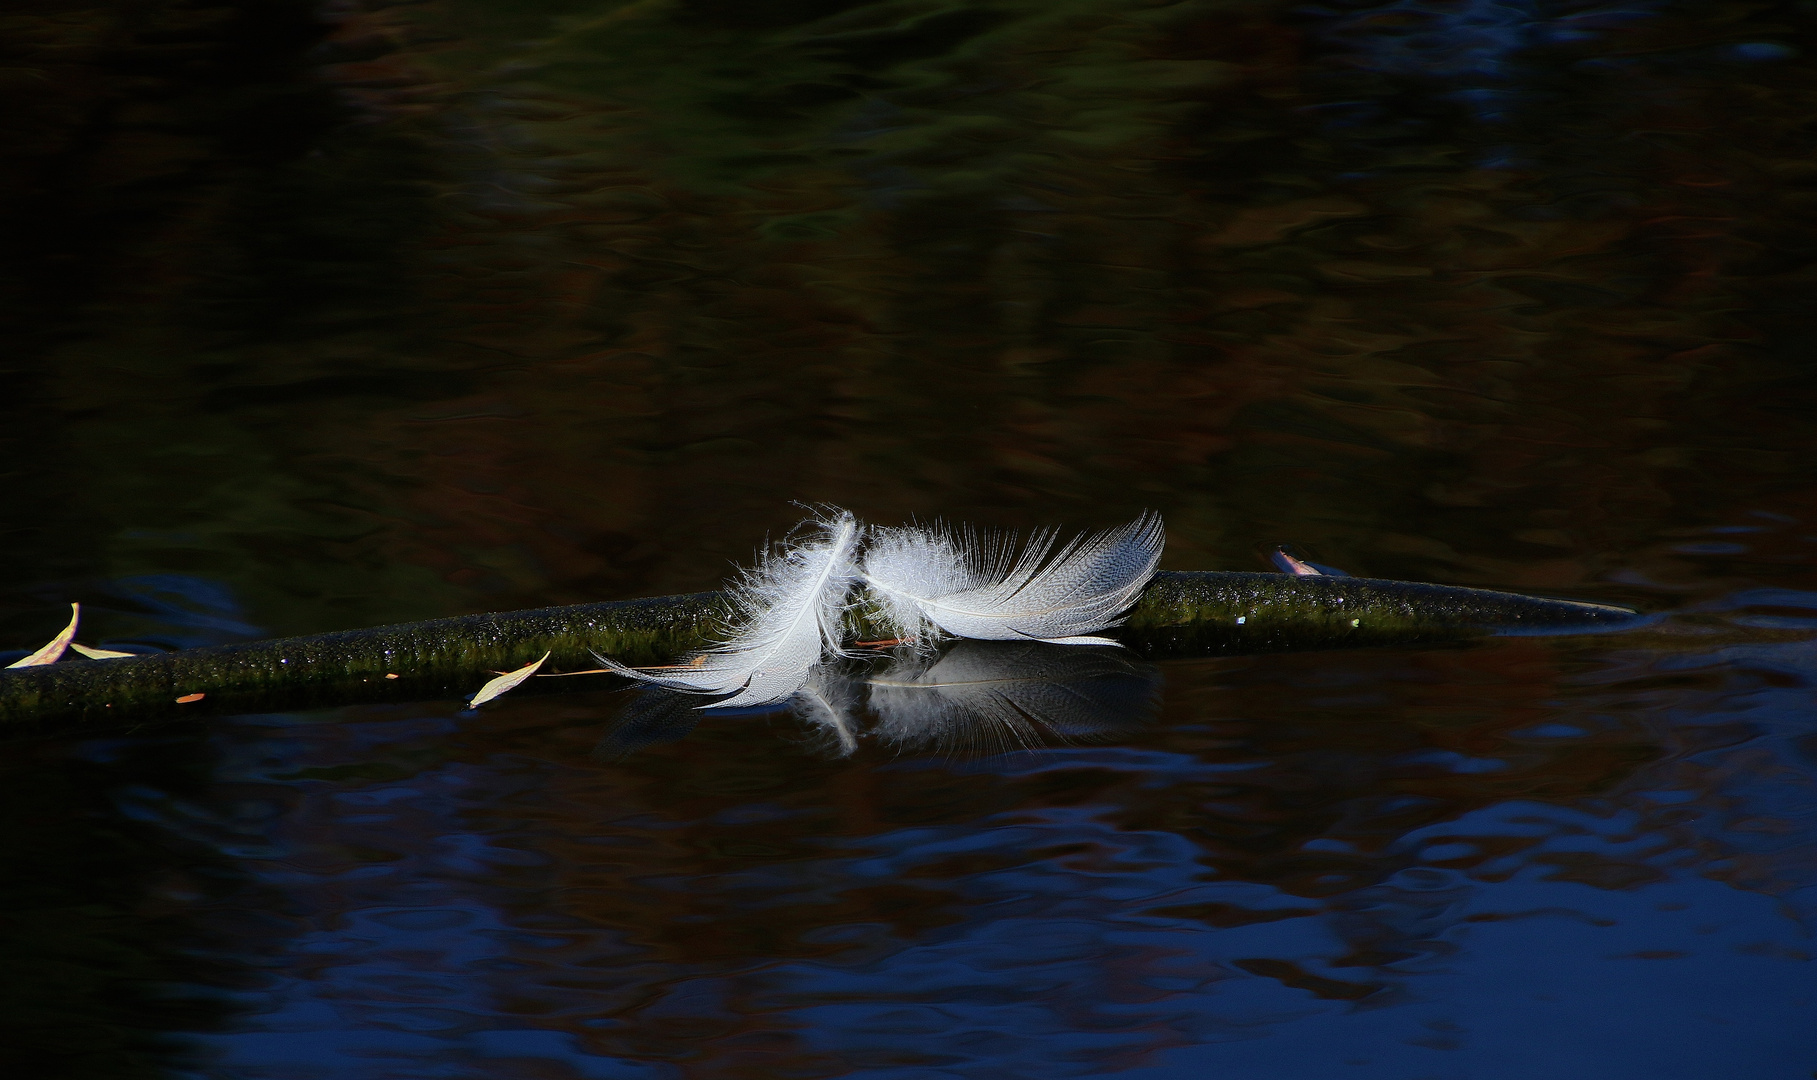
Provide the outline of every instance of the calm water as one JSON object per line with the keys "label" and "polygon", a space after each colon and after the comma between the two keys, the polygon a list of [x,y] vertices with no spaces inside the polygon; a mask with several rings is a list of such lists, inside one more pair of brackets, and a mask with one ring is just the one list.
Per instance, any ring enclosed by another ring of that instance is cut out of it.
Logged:
{"label": "calm water", "polygon": [[1666,616],[1636,634],[1124,666],[1098,698],[1106,714],[1061,738],[983,731],[964,749],[879,722],[853,745],[791,715],[652,720],[620,693],[237,718],[194,727],[10,740],[0,774],[1,1052],[39,1076],[272,1078],[1241,1077],[1395,1080],[1809,1078],[1817,1068],[1817,299],[1817,4],[1647,0],[1181,0],[425,0],[15,4],[0,34],[0,300],[9,342],[0,362],[0,645],[35,647],[83,600],[90,641],[183,646],[477,611],[708,588],[816,500],[883,522],[938,515],[1003,526],[1106,524],[1160,509],[1172,569],[1255,569],[1275,542],[1353,572],[1629,603]]}

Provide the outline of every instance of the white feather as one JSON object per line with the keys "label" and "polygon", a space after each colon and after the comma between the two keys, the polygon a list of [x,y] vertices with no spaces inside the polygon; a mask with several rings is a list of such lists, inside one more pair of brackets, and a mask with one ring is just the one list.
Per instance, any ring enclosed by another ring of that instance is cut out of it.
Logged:
{"label": "white feather", "polygon": [[1085,636],[1115,625],[1156,571],[1165,537],[1161,516],[1147,511],[1128,525],[1076,538],[1052,554],[1056,536],[1052,530],[1037,531],[1018,555],[1014,536],[955,530],[944,525],[871,529],[860,573],[893,630],[902,638],[923,638],[931,626],[960,637],[989,640],[1040,640],[1065,644],[1115,644],[1107,639]]}
{"label": "white feather", "polygon": [[726,642],[687,658],[673,669],[637,670],[599,656],[600,662],[616,672],[641,681],[695,693],[733,696],[710,704],[715,708],[765,705],[785,701],[806,684],[810,670],[826,650],[841,652],[846,599],[857,574],[852,555],[859,530],[849,512],[809,522],[816,536],[787,546],[781,554],[765,550],[754,568],[729,590],[738,616],[736,630]]}

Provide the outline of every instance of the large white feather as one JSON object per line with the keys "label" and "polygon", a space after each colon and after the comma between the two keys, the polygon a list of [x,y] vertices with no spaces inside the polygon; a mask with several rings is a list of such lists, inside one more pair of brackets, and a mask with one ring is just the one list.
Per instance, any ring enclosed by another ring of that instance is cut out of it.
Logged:
{"label": "large white feather", "polygon": [[843,512],[810,522],[812,538],[787,545],[780,554],[766,550],[755,567],[729,590],[737,612],[736,629],[728,641],[687,658],[677,667],[640,671],[599,656],[600,661],[612,670],[640,681],[696,693],[733,696],[710,704],[715,708],[765,705],[785,701],[806,684],[810,669],[827,649],[837,654],[842,648],[842,620],[856,571],[852,556],[859,529],[851,514]]}
{"label": "large white feather", "polygon": [[990,640],[1039,640],[1068,644],[1111,644],[1108,639],[1084,636],[1117,624],[1155,572],[1165,539],[1161,516],[1148,511],[1127,525],[1075,538],[1054,553],[1055,532],[1038,530],[1018,555],[1015,536],[953,529],[944,525],[871,528],[860,575],[878,602],[884,617],[900,637],[924,637],[931,626],[961,637]]}

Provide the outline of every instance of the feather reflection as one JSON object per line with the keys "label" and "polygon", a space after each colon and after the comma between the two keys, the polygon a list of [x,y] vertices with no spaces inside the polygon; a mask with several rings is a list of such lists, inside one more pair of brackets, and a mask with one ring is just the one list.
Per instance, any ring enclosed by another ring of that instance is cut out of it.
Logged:
{"label": "feather reflection", "polygon": [[822,664],[812,669],[804,686],[789,701],[790,708],[799,718],[824,735],[831,736],[824,748],[835,756],[848,757],[857,750],[860,727],[854,716],[858,711],[861,682],[839,666]]}
{"label": "feather reflection", "polygon": [[651,745],[681,740],[701,721],[790,710],[814,732],[816,749],[836,757],[852,756],[866,737],[899,751],[983,754],[1033,748],[1048,743],[1112,739],[1149,721],[1158,703],[1161,680],[1158,669],[1115,647],[962,640],[941,654],[902,652],[873,664],[846,663],[813,667],[804,688],[782,705],[726,709],[701,704],[701,696],[653,685],[640,691],[595,750],[595,757],[618,760]]}
{"label": "feather reflection", "polygon": [[593,757],[603,760],[620,760],[648,747],[682,739],[696,727],[702,718],[699,696],[658,686],[646,686],[634,696],[614,724],[593,750]]}
{"label": "feather reflection", "polygon": [[904,656],[868,681],[869,704],[877,719],[874,737],[899,749],[984,753],[1033,748],[1051,740],[1068,741],[1110,738],[1145,724],[1158,704],[1160,672],[1117,648],[967,640],[936,657]]}

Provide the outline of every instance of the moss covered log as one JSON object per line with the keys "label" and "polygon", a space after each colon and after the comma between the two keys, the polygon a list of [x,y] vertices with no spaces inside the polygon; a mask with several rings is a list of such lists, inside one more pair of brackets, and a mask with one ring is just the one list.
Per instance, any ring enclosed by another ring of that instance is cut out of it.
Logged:
{"label": "moss covered log", "polygon": [[[0,725],[153,720],[177,715],[290,710],[360,703],[467,697],[492,676],[550,654],[545,672],[582,671],[596,667],[592,651],[635,665],[663,664],[707,642],[720,629],[725,610],[722,593],[696,594],[487,614],[117,659],[81,660],[0,672]],[[1627,609],[1473,589],[1371,579],[1246,573],[1159,573],[1116,634],[1131,648],[1150,658],[1365,646],[1434,644],[1505,632],[1570,632],[1627,625],[1637,617]],[[514,694],[613,684],[612,676],[578,676],[572,679],[534,679]],[[852,627],[857,639],[874,639],[882,633],[861,614]]]}

